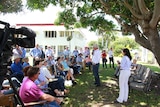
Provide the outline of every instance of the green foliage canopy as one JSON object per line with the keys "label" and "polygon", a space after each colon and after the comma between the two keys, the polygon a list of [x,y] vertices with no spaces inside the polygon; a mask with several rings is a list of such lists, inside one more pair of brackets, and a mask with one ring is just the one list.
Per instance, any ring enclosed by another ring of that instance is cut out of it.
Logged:
{"label": "green foliage canopy", "polygon": [[[159,3],[160,5],[160,0],[27,0],[27,4],[28,8],[32,10],[34,9],[38,9],[42,10],[50,4],[56,5],[60,5],[61,7],[65,8],[63,12],[62,11],[61,19],[67,19],[65,20],[59,20],[67,26],[71,25],[74,26],[74,22],[75,23],[79,22],[82,27],[87,27],[89,26],[92,31],[111,32],[115,30],[115,26],[112,21],[109,21],[106,16],[110,15],[121,25],[123,34],[127,34],[129,33],[134,35],[135,37],[135,41],[145,48],[146,48],[152,52],[160,65],[160,50],[159,52],[160,40],[159,28],[160,22],[159,24],[160,18],[160,8]],[[2,12],[3,7],[2,3],[0,7],[0,8]],[[6,0],[9,1],[11,0]]]}
{"label": "green foliage canopy", "polygon": [[0,12],[4,14],[9,13],[13,13],[22,11],[22,5],[23,7],[22,2],[21,0],[0,0]]}
{"label": "green foliage canopy", "polygon": [[114,55],[116,56],[120,56],[121,54],[122,49],[127,48],[131,50],[138,49],[140,47],[139,44],[136,43],[133,38],[131,38],[125,37],[121,38],[120,37],[116,39],[109,47],[113,47],[114,51]]}

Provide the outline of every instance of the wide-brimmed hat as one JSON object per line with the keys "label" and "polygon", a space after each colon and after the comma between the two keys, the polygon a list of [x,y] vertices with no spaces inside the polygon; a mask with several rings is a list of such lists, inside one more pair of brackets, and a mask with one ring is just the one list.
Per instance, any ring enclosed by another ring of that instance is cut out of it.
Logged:
{"label": "wide-brimmed hat", "polygon": [[13,61],[19,58],[21,58],[21,56],[19,55],[13,55],[12,60],[13,58]]}

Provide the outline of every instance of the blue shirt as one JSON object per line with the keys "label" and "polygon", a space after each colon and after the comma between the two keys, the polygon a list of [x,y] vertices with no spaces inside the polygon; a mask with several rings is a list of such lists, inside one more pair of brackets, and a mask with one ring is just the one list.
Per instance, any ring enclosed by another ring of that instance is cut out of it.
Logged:
{"label": "blue shirt", "polygon": [[42,89],[48,88],[48,84],[47,84],[48,81],[43,73],[42,69],[40,67],[40,73],[37,80],[35,80],[35,84],[37,85],[41,83],[42,82],[46,82],[46,84],[40,87]]}
{"label": "blue shirt", "polygon": [[28,66],[30,66],[30,64],[26,62],[24,62],[22,66],[24,68]]}
{"label": "blue shirt", "polygon": [[69,67],[66,61],[65,60],[60,63],[63,65],[64,69],[69,69]]}
{"label": "blue shirt", "polygon": [[23,47],[22,50],[21,58],[24,58],[26,55],[26,51]]}
{"label": "blue shirt", "polygon": [[82,62],[83,58],[80,56],[79,55],[76,59],[76,61],[77,63]]}
{"label": "blue shirt", "polygon": [[74,50],[73,53],[74,56],[77,57],[79,53],[78,50]]}
{"label": "blue shirt", "polygon": [[12,74],[15,75],[19,74],[23,75],[23,70],[22,72],[23,68],[22,65],[19,61],[17,64],[15,62],[11,64],[11,66]]}
{"label": "blue shirt", "polygon": [[31,56],[40,58],[41,57],[42,53],[41,49],[37,48],[33,48],[30,53]]}
{"label": "blue shirt", "polygon": [[66,50],[66,48],[63,53],[65,56],[69,56],[70,54],[70,50]]}

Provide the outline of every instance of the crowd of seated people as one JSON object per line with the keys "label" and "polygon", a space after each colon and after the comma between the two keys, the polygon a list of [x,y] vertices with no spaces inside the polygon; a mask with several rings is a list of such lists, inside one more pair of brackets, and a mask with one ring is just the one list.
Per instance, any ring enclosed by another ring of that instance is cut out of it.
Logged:
{"label": "crowd of seated people", "polygon": [[[45,58],[42,58],[41,55],[40,49],[38,44],[32,49],[30,54],[33,58],[33,65],[30,64],[29,57],[23,56],[23,59],[20,51],[20,54],[13,54],[13,58],[11,65],[11,77],[17,81],[18,85],[17,87],[20,88],[19,94],[22,99],[23,102],[27,102],[34,101],[39,99],[44,100],[46,100],[56,105],[55,107],[61,103],[60,99],[57,98],[60,96],[65,97],[69,90],[66,89],[65,82],[66,81],[71,80],[73,85],[77,84],[76,81],[74,74],[81,74],[82,69],[84,68],[84,64],[88,64],[86,65],[90,67],[88,68],[91,69],[91,65],[87,62],[90,60],[85,60],[85,58],[87,59],[88,58],[86,55],[84,59],[83,53],[78,53],[78,51],[75,52],[77,52],[76,56],[72,54],[69,57],[68,55],[64,56],[60,56],[55,59],[53,55],[50,47],[48,47],[46,52],[42,52],[45,53]],[[32,94],[32,90],[34,94],[35,95],[30,95],[33,96],[33,99],[28,99],[26,95],[25,95],[25,90],[26,90],[30,87],[25,87],[25,86],[30,83],[31,83],[30,89],[34,89],[29,91],[31,92],[26,91],[27,92],[26,94],[28,95]],[[14,93],[12,89],[12,88],[9,87],[6,91],[0,91],[4,94],[7,94]],[[4,80],[4,85],[7,81],[7,84],[9,84],[8,80]],[[45,95],[46,96],[51,100],[46,99]],[[7,90],[9,89],[11,89],[11,90]]]}
{"label": "crowd of seated people", "polygon": [[24,103],[36,102],[37,101],[44,100],[48,102],[49,102],[49,106],[54,107],[60,107],[60,103],[61,103],[59,99],[53,96],[42,91],[39,87],[39,86],[36,85],[35,82],[38,78],[40,74],[40,68],[36,66],[32,66],[34,67],[30,67],[27,71],[27,75],[26,77],[23,81],[19,91],[19,95]]}

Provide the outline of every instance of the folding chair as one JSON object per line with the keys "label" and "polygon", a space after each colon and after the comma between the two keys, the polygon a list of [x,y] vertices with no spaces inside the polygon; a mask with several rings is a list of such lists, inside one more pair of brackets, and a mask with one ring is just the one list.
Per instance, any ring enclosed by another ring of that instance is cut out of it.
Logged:
{"label": "folding chair", "polygon": [[5,106],[14,107],[14,94],[10,94],[6,95],[0,95],[0,106]]}
{"label": "folding chair", "polygon": [[14,85],[12,80],[10,76],[8,76],[7,79],[8,79],[11,86],[14,92],[14,94],[13,94],[15,99],[15,103],[18,105],[21,105],[23,107],[33,107],[35,105],[40,105],[47,104],[47,101],[40,101],[36,102],[24,103],[23,102],[20,97],[18,91],[18,90],[15,85]]}

